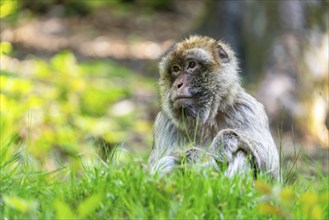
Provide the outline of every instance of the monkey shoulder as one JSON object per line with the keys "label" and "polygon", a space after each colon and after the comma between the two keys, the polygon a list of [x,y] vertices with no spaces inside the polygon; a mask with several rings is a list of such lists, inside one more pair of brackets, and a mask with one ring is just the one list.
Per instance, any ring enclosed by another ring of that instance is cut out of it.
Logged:
{"label": "monkey shoulder", "polygon": [[246,92],[242,91],[237,98],[234,104],[228,109],[227,114],[228,115],[227,119],[227,123],[232,126],[243,130],[245,129],[249,130],[251,128],[268,129],[268,119],[263,105],[259,102],[252,96]]}

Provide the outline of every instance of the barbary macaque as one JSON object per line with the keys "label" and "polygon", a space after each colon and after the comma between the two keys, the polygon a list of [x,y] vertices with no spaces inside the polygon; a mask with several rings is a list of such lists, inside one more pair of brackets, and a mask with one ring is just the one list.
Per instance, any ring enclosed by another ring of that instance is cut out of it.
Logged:
{"label": "barbary macaque", "polygon": [[162,57],[159,67],[160,78],[159,83],[161,102],[161,110],[157,115],[154,127],[154,139],[153,148],[149,158],[149,164],[154,172],[168,173],[185,161],[189,164],[204,167],[211,166],[218,170],[220,164],[228,165],[224,174],[230,177],[236,174],[253,172],[255,174],[259,171],[269,173],[274,179],[279,179],[279,158],[277,150],[269,129],[268,120],[263,105],[245,91],[241,86],[238,73],[239,72],[238,63],[234,53],[226,43],[204,36],[192,36],[176,44]]}

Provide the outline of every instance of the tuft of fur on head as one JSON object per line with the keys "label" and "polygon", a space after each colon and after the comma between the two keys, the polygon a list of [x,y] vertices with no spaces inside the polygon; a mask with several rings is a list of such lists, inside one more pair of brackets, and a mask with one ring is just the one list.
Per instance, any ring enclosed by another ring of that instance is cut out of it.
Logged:
{"label": "tuft of fur on head", "polygon": [[[237,60],[232,50],[229,45],[222,41],[218,41],[210,37],[193,35],[182,41],[177,43],[163,56],[159,65],[160,78],[159,82],[162,110],[173,122],[177,127],[182,128],[185,126],[194,127],[197,121],[200,124],[211,123],[219,112],[224,112],[226,108],[233,105],[237,94],[241,89],[238,73],[238,65]],[[182,62],[188,59],[195,59],[202,64],[202,71],[197,75],[189,76],[189,81],[191,88],[191,92],[195,100],[194,104],[190,106],[188,105],[181,109],[174,109],[170,97],[172,90],[173,81],[170,75],[170,69],[172,65],[178,62]]]}

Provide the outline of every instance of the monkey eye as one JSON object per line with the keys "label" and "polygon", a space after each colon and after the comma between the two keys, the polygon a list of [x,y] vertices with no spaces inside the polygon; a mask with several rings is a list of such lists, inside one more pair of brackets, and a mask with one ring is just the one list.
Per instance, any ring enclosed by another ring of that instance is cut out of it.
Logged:
{"label": "monkey eye", "polygon": [[180,71],[180,67],[176,65],[174,66],[172,67],[174,68],[172,68],[175,73],[179,72]]}
{"label": "monkey eye", "polygon": [[189,61],[188,68],[194,68],[196,66],[196,62],[195,61],[191,61],[190,63]]}

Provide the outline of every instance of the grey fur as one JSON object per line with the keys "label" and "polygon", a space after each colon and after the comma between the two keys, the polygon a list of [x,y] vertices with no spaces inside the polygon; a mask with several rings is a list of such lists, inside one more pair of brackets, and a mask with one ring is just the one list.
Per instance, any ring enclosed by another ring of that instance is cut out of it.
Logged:
{"label": "grey fur", "polygon": [[[225,175],[230,176],[248,172],[256,166],[257,170],[271,174],[274,178],[279,179],[279,156],[274,142],[269,130],[268,120],[263,105],[250,95],[241,87],[238,75],[238,66],[233,51],[225,43],[206,37],[193,36],[188,39],[175,45],[175,47],[163,57],[160,63],[160,77],[159,81],[162,109],[157,116],[154,127],[154,144],[149,160],[153,172],[159,172],[164,173],[169,172],[185,158],[192,164],[198,164],[202,167],[211,166],[218,170],[217,163],[228,163]],[[171,101],[172,83],[169,79],[168,67],[179,60],[190,59],[191,54],[207,66],[198,76],[191,76],[188,81],[191,86],[190,90],[199,97],[194,106],[185,106],[186,115],[175,112]],[[228,55],[224,61],[215,53],[219,45]]]}

